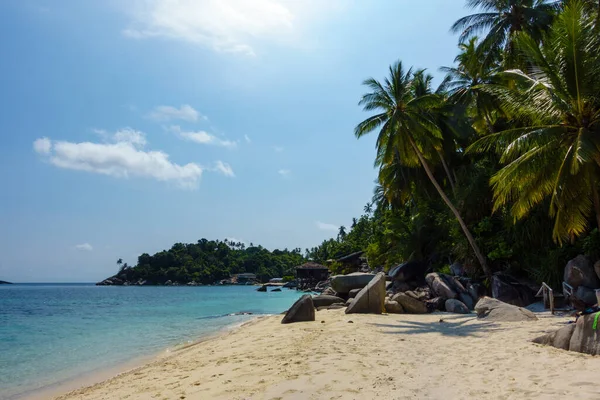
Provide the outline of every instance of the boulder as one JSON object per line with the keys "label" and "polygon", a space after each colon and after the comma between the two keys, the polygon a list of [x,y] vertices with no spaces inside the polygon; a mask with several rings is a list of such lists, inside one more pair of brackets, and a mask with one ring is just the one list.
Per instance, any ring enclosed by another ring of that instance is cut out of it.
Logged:
{"label": "boulder", "polygon": [[381,314],[384,310],[384,305],[386,293],[385,286],[386,278],[384,273],[377,273],[372,279],[356,296],[346,310],[346,314],[355,313],[366,313]]}
{"label": "boulder", "polygon": [[600,355],[600,330],[596,329],[593,329],[593,324],[597,313],[582,315],[578,318],[572,335],[569,344],[569,350],[593,355]]}
{"label": "boulder", "polygon": [[463,276],[465,275],[465,271],[463,266],[462,264],[458,262],[454,262],[450,267],[450,269],[453,275],[456,276]]}
{"label": "boulder", "polygon": [[537,320],[537,318],[534,313],[526,309],[502,302],[496,299],[488,297],[482,297],[475,306],[475,311],[477,312],[478,318],[485,318],[486,320],[502,322],[530,321]]}
{"label": "boulder", "polygon": [[469,314],[470,312],[468,307],[462,302],[456,299],[447,299],[445,302],[445,308],[447,312],[455,313],[460,314]]}
{"label": "boulder", "polygon": [[267,292],[267,287],[266,285],[262,285],[262,286],[256,289],[256,291],[261,292]]}
{"label": "boulder", "polygon": [[591,289],[587,287],[583,286],[579,286],[576,290],[574,294],[577,298],[583,302],[587,306],[595,305],[597,303],[597,299],[595,289]]}
{"label": "boulder", "polygon": [[533,291],[527,286],[519,282],[510,276],[505,274],[497,273],[492,278],[492,297],[506,303],[521,307],[525,307],[535,302],[535,297]]}
{"label": "boulder", "polygon": [[428,312],[427,305],[423,302],[407,295],[404,293],[398,293],[391,298],[391,301],[395,301],[399,303],[402,307],[406,313],[413,314],[423,314]]}
{"label": "boulder", "polygon": [[349,306],[351,304],[354,299],[355,298],[349,298],[345,303],[346,306]]}
{"label": "boulder", "polygon": [[594,264],[594,269],[597,277],[600,279],[600,260],[599,261],[595,261],[597,262]]}
{"label": "boulder", "polygon": [[344,308],[347,306],[343,303],[336,303],[326,306],[320,306],[316,308],[318,310],[316,311],[327,310],[332,310]]}
{"label": "boulder", "polygon": [[413,280],[422,281],[424,276],[427,269],[427,265],[420,261],[411,261],[404,263],[390,269],[388,275],[394,280],[405,282]]}
{"label": "boulder", "polygon": [[434,273],[427,274],[425,279],[434,294],[434,295],[448,299],[452,298],[456,298],[458,295],[452,286],[453,286],[453,282],[451,277],[446,277],[444,274]]}
{"label": "boulder", "polygon": [[316,295],[318,296],[313,296],[312,300],[315,308],[316,307],[317,308],[331,305],[335,303],[340,303],[344,304],[345,300],[341,298],[335,296],[325,295]]}
{"label": "boulder", "polygon": [[356,296],[362,289],[353,289],[348,292],[348,297],[351,298],[355,298]]}
{"label": "boulder", "polygon": [[389,300],[385,300],[385,310],[387,313],[394,314],[399,314],[404,313],[404,309],[403,308],[398,302]]}
{"label": "boulder", "polygon": [[425,301],[426,306],[429,312],[437,311],[441,311],[445,310],[445,299],[441,297],[435,297],[435,298]]}
{"label": "boulder", "polygon": [[[343,294],[348,293],[353,289],[361,289],[365,287],[375,276],[374,274],[365,273],[361,273],[357,272],[346,275],[337,275],[331,278],[331,286],[335,292]],[[385,290],[385,279],[384,282],[384,292]]]}
{"label": "boulder", "polygon": [[270,291],[272,292],[281,292],[281,288],[276,288],[272,290]]}
{"label": "boulder", "polygon": [[575,328],[575,324],[570,324],[553,332],[543,335],[532,340],[535,343],[552,346],[558,348],[565,350],[569,350],[570,345],[570,341],[572,337]]}
{"label": "boulder", "polygon": [[469,283],[466,288],[470,296],[476,304],[479,299],[479,295],[480,285],[478,284]]}
{"label": "boulder", "polygon": [[465,293],[459,293],[458,298],[469,310],[473,310],[475,305],[475,302],[470,295],[471,294]]}
{"label": "boulder", "polygon": [[325,295],[336,296],[337,294],[330,286],[321,292],[322,295]]}
{"label": "boulder", "polygon": [[599,279],[594,269],[590,264],[588,258],[582,255],[580,255],[569,261],[565,267],[563,280],[575,289],[576,289],[580,286],[585,286],[589,288],[598,288],[600,285]]}
{"label": "boulder", "polygon": [[294,303],[286,313],[281,322],[282,324],[290,323],[306,321],[315,321],[315,308],[313,304],[312,297],[309,295],[303,295]]}
{"label": "boulder", "polygon": [[395,293],[404,292],[405,292],[412,289],[416,287],[418,285],[411,285],[410,283],[399,281],[393,281],[393,284],[391,288],[391,291]]}

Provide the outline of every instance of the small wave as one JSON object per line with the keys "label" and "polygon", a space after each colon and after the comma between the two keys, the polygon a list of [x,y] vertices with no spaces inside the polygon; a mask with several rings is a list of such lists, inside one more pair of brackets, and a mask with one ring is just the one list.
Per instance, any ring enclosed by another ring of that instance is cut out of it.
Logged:
{"label": "small wave", "polygon": [[237,312],[225,314],[214,315],[198,317],[197,319],[203,320],[208,319],[215,319],[234,316],[256,315],[258,315],[256,313],[244,311],[240,311],[242,312]]}

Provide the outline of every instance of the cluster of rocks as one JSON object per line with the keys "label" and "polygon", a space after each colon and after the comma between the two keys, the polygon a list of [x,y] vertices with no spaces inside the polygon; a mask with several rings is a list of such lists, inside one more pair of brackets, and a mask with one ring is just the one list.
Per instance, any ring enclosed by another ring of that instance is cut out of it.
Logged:
{"label": "cluster of rocks", "polygon": [[600,332],[597,326],[597,317],[598,313],[580,315],[575,324],[571,323],[555,331],[533,339],[534,343],[552,346],[560,349],[595,355],[600,355]]}
{"label": "cluster of rocks", "polygon": [[[158,284],[147,280],[141,279],[135,281],[130,281],[114,276],[104,280],[95,284],[98,286],[155,286]],[[186,283],[182,283],[175,281],[168,280],[161,285],[168,286],[203,286],[203,284],[198,282],[192,281]]]}
{"label": "cluster of rocks", "polygon": [[580,255],[568,262],[564,270],[563,280],[573,288],[573,295],[570,301],[575,308],[581,310],[598,302],[596,295],[596,289],[600,289],[600,261],[597,261],[593,266],[587,257]]}

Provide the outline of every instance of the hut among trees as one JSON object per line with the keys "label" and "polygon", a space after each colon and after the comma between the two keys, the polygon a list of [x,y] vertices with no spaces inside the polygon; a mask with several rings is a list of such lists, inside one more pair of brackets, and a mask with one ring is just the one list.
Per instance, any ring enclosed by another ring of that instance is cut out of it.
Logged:
{"label": "hut among trees", "polygon": [[312,262],[308,262],[304,264],[296,267],[296,277],[298,285],[297,287],[302,290],[308,288],[315,287],[319,282],[327,280],[329,276],[329,270],[326,266],[316,263]]}
{"label": "hut among trees", "polygon": [[369,267],[367,263],[367,259],[363,256],[365,251],[360,251],[358,252],[352,253],[336,260],[335,261],[341,268],[345,273],[356,272],[369,272]]}

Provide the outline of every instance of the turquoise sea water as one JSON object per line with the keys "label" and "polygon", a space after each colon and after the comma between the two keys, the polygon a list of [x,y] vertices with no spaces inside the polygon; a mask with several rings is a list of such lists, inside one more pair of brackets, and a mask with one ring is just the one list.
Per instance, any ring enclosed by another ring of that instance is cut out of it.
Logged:
{"label": "turquoise sea water", "polygon": [[[0,285],[0,399],[17,398],[30,391],[57,384],[97,370],[114,367],[141,356],[152,355],[241,323],[261,314],[271,314],[283,312],[301,295],[294,290],[283,289],[279,292],[260,293],[252,286],[186,287],[99,287],[89,284],[21,284],[17,285]],[[238,312],[250,312],[254,315],[230,315]]]}

